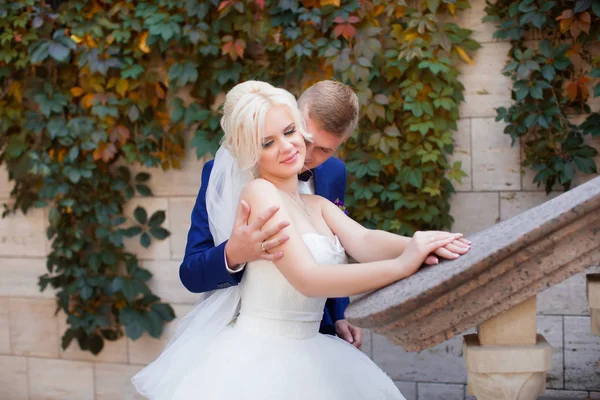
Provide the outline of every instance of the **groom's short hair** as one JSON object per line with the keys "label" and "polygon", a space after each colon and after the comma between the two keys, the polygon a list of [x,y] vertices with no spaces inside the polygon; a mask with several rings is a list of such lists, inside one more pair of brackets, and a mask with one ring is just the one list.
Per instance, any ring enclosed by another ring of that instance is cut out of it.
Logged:
{"label": "groom's short hair", "polygon": [[298,100],[299,107],[304,113],[305,109],[311,121],[323,130],[339,137],[345,137],[350,135],[358,125],[359,106],[359,101],[357,96],[351,87],[340,82],[329,80],[324,80],[314,84],[304,91]]}

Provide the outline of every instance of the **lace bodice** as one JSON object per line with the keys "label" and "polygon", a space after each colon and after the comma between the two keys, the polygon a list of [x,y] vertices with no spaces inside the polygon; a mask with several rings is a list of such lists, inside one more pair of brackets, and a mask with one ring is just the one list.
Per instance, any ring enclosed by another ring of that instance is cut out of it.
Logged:
{"label": "lace bodice", "polygon": [[[304,296],[289,283],[272,262],[264,261],[257,261],[247,265],[241,284],[241,311],[236,323],[237,327],[257,333],[288,336],[299,338],[312,336],[318,332],[320,322],[322,318],[326,298],[312,298]],[[340,264],[346,262],[346,255],[344,249],[338,239],[332,240],[323,235],[310,233],[301,236],[317,262],[321,264]]]}

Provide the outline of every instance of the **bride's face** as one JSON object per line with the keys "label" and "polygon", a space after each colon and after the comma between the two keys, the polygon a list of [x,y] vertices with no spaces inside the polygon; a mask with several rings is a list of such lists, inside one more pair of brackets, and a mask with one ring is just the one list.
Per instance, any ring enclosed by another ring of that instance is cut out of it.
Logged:
{"label": "bride's face", "polygon": [[268,179],[270,177],[284,179],[300,173],[304,164],[306,149],[304,138],[297,128],[290,111],[287,106],[281,105],[277,105],[270,108],[265,117],[264,126],[264,133],[262,141],[262,149],[259,160],[258,167],[261,177]]}

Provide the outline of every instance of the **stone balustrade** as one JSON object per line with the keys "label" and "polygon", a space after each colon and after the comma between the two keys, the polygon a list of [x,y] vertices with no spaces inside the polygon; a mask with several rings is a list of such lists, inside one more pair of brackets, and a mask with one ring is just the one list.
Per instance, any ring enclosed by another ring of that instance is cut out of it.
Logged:
{"label": "stone balustrade", "polygon": [[[576,188],[515,217],[497,224],[470,237],[474,245],[469,253],[453,261],[444,261],[438,266],[425,268],[409,278],[364,296],[352,303],[346,314],[348,319],[359,326],[372,329],[408,351],[420,351],[436,345],[472,327],[478,327],[478,333],[465,336],[465,359],[469,376],[469,392],[476,395],[479,400],[496,399],[535,399],[545,388],[545,373],[550,369],[551,349],[542,336],[536,333],[536,294],[556,284],[600,261],[600,176]],[[588,276],[588,297],[592,313],[592,330],[598,329],[600,300],[600,278]]]}

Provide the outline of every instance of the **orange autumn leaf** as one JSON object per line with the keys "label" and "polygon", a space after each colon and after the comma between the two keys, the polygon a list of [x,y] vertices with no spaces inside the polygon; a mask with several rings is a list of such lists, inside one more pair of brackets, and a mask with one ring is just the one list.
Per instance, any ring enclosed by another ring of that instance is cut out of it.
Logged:
{"label": "orange autumn leaf", "polygon": [[163,126],[165,126],[169,124],[171,120],[168,112],[156,111],[155,113],[155,117],[158,122]]}
{"label": "orange autumn leaf", "polygon": [[560,29],[562,33],[566,33],[570,28],[574,20],[574,14],[573,10],[565,10],[560,16],[556,18],[556,19],[560,21],[559,26],[560,24]]}
{"label": "orange autumn leaf", "polygon": [[586,85],[589,81],[591,79],[586,76],[583,76],[579,78],[577,82],[580,95],[582,99],[583,100],[587,100],[588,95],[588,91]]}
{"label": "orange autumn leaf", "polygon": [[18,103],[22,103],[22,94],[23,96],[21,85],[18,81],[13,81],[9,87],[8,90],[8,94],[10,94]]}
{"label": "orange autumn leaf", "polygon": [[96,13],[102,12],[104,11],[102,6],[97,3],[96,1],[92,1],[91,3],[91,7],[85,15],[87,19],[92,19]]}
{"label": "orange autumn leaf", "polygon": [[86,108],[90,108],[93,104],[92,103],[95,97],[95,95],[93,94],[87,94],[82,98],[81,103],[82,107]]}
{"label": "orange autumn leaf", "polygon": [[234,43],[230,41],[230,42],[225,43],[222,48],[222,55],[229,54],[231,50],[231,48],[233,44]]}
{"label": "orange autumn leaf", "polygon": [[134,102],[138,103],[137,102],[141,99],[141,93],[138,91],[129,91],[127,97]]}
{"label": "orange autumn leaf", "polygon": [[120,78],[118,81],[118,83],[116,85],[116,89],[117,93],[124,97],[129,87],[129,82],[125,79]]}
{"label": "orange autumn leaf", "polygon": [[410,32],[405,35],[405,39],[410,42],[411,42],[419,36],[420,35],[416,32]]}
{"label": "orange autumn leaf", "polygon": [[146,42],[147,41],[148,33],[149,32],[145,31],[141,34],[139,45],[138,46],[141,51],[147,54],[150,53],[150,49],[148,46]]}
{"label": "orange autumn leaf", "polygon": [[166,95],[165,91],[162,87],[159,82],[156,82],[155,86],[156,88],[156,94],[159,99],[164,99]]}
{"label": "orange autumn leaf", "polygon": [[322,8],[328,5],[332,5],[336,7],[340,7],[341,3],[341,0],[321,0],[319,1]]}
{"label": "orange autumn leaf", "polygon": [[63,163],[65,155],[66,155],[67,151],[67,149],[61,149],[58,153],[57,157],[57,161],[60,163]]}
{"label": "orange autumn leaf", "polygon": [[243,58],[244,52],[246,47],[246,43],[245,41],[241,39],[237,39],[234,43],[234,48],[236,52],[237,55],[241,58]]}
{"label": "orange autumn leaf", "polygon": [[79,97],[85,93],[85,91],[80,87],[75,86],[70,89],[70,92],[73,97]]}
{"label": "orange autumn leaf", "polygon": [[91,48],[97,48],[98,46],[97,42],[88,34],[85,37],[85,41],[87,46]]}
{"label": "orange autumn leaf", "polygon": [[356,28],[352,25],[348,23],[338,24],[334,29],[334,33],[336,38],[340,36],[340,35],[347,39],[348,40],[356,35]]}
{"label": "orange autumn leaf", "polygon": [[108,162],[113,159],[117,151],[117,149],[113,143],[107,143],[101,142],[96,149],[93,154],[94,160],[99,161],[101,158],[104,162]]}
{"label": "orange autumn leaf", "polygon": [[130,132],[128,128],[122,125],[117,125],[111,132],[110,137],[110,141],[114,143],[115,142],[117,141],[122,144],[122,145],[126,143],[130,136]]}
{"label": "orange autumn leaf", "polygon": [[395,13],[396,18],[400,18],[403,17],[406,11],[406,7],[400,6],[396,8]]}
{"label": "orange autumn leaf", "polygon": [[447,6],[450,13],[453,17],[456,17],[456,4],[448,4]]}
{"label": "orange autumn leaf", "polygon": [[567,84],[566,89],[566,93],[571,102],[575,101],[577,97],[578,91],[578,82],[576,81],[572,81]]}
{"label": "orange autumn leaf", "polygon": [[473,65],[474,63],[473,61],[467,53],[462,47],[458,46],[457,45],[456,49],[459,55],[464,61],[470,65]]}
{"label": "orange autumn leaf", "polygon": [[376,17],[380,15],[385,9],[385,6],[383,5],[377,5],[374,10],[374,14],[372,14]]}

